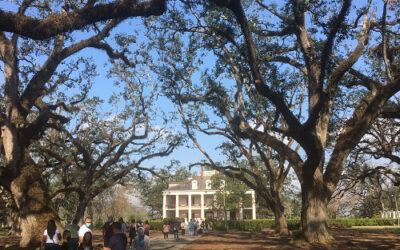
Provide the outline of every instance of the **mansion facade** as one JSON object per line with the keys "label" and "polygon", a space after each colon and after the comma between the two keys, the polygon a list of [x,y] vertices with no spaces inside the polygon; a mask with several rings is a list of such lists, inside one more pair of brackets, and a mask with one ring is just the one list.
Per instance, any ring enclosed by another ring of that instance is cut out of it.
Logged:
{"label": "mansion facade", "polygon": [[[163,191],[163,218],[174,218],[176,217],[185,218],[185,220],[195,219],[199,219],[203,220],[207,218],[224,218],[224,213],[222,215],[213,209],[214,196],[217,191],[211,189],[211,177],[219,172],[214,170],[210,171],[205,171],[201,170],[201,175],[181,182],[170,182],[168,189]],[[251,204],[242,204],[241,208],[236,211],[227,211],[227,218],[230,219],[236,218],[237,219],[256,219],[256,213],[255,190],[249,190],[245,194],[251,198]]]}

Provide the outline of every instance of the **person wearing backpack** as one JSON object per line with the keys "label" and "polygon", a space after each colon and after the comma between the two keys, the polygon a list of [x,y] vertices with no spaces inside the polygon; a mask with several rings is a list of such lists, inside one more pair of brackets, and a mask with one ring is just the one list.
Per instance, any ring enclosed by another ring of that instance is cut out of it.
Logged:
{"label": "person wearing backpack", "polygon": [[144,229],[145,228],[141,227],[137,230],[137,235],[135,238],[134,245],[134,249],[137,250],[150,250],[150,240],[149,236],[145,235],[144,233]]}

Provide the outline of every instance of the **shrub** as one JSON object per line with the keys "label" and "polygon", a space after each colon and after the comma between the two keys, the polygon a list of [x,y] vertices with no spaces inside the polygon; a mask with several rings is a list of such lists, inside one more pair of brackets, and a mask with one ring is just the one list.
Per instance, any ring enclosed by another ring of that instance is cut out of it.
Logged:
{"label": "shrub", "polygon": [[339,225],[343,227],[349,228],[353,226],[383,226],[394,225],[397,223],[397,219],[392,219],[372,218],[362,218],[358,219],[354,218],[342,218],[338,219],[329,219],[328,222],[328,226],[337,225]]}
{"label": "shrub", "polygon": [[[256,232],[260,232],[262,229],[267,228],[273,229],[275,227],[275,223],[274,219],[258,219],[256,220],[232,220],[228,221],[218,220],[206,220],[206,223],[210,224],[213,230],[220,231],[225,231],[234,230]],[[338,219],[329,219],[327,222],[329,227],[340,227],[349,228],[353,226],[375,226],[394,225],[397,223],[397,219],[367,218],[358,219],[354,218],[342,218]],[[300,228],[300,219],[287,219],[288,230],[296,230]]]}
{"label": "shrub", "polygon": [[153,230],[162,231],[164,223],[163,220],[151,220],[149,221],[150,229]]}

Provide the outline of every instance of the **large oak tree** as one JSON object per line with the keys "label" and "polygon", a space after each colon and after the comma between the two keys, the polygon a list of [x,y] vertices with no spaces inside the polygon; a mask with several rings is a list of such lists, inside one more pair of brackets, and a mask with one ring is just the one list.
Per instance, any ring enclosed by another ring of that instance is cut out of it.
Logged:
{"label": "large oak tree", "polygon": [[[1,137],[0,144],[2,162],[0,170],[0,184],[13,196],[21,221],[22,235],[21,246],[34,246],[40,243],[42,230],[50,218],[57,218],[57,214],[52,203],[38,167],[31,154],[30,147],[33,142],[40,138],[47,129],[61,127],[69,120],[55,111],[61,108],[67,111],[84,99],[92,79],[95,74],[93,65],[85,59],[74,57],[73,61],[66,60],[86,48],[91,47],[106,51],[111,58],[121,58],[130,65],[129,60],[120,52],[116,52],[104,40],[109,34],[128,15],[95,25],[87,26],[90,22],[70,28],[63,28],[57,27],[42,38],[50,38],[43,41],[33,41],[20,36],[29,36],[29,32],[35,29],[41,22],[45,23],[53,16],[62,17],[54,19],[52,24],[60,24],[63,17],[68,19],[72,17],[79,21],[75,7],[81,7],[85,10],[89,8],[103,8],[103,4],[98,5],[93,1],[89,1],[88,6],[60,6],[55,2],[24,1],[20,4],[17,13],[0,11],[2,30],[0,34],[0,57],[4,79],[2,85],[0,112]],[[63,32],[83,28],[87,35],[85,39],[75,39],[73,34]],[[9,18],[34,20],[30,25],[23,25],[17,22],[12,23],[8,22]],[[82,89],[81,93],[74,95],[74,91],[69,92],[65,89]],[[31,34],[41,34],[40,30],[36,30]],[[26,18],[25,13],[32,14],[31,18]],[[78,69],[84,69],[80,74]],[[99,21],[95,17],[92,21]],[[8,33],[3,31],[10,31],[15,33]],[[60,10],[57,15],[55,10]]]}
{"label": "large oak tree", "polygon": [[[249,87],[256,89],[261,97],[275,107],[277,117],[284,120],[284,126],[273,125],[262,131],[247,125],[241,121],[239,116],[232,118],[237,120],[237,129],[247,136],[251,135],[277,151],[285,150],[289,161],[298,168],[297,174],[302,190],[302,202],[301,225],[303,236],[310,242],[327,242],[330,238],[327,227],[327,204],[339,181],[346,160],[349,154],[358,143],[375,119],[382,114],[388,115],[385,105],[390,98],[400,90],[400,82],[398,50],[399,20],[395,18],[400,8],[396,1],[370,1],[361,6],[353,6],[351,1],[315,1],[293,0],[277,5],[262,1],[218,0],[210,0],[209,4],[195,1],[182,1],[182,8],[190,11],[180,11],[179,4],[171,10],[170,21],[166,18],[159,25],[159,29],[170,29],[172,34],[194,33],[203,34],[204,40],[212,36],[218,36],[234,55],[238,56],[237,62],[246,77]],[[307,103],[304,107],[308,115],[300,117],[295,116],[296,109],[292,106],[285,85],[287,78],[271,81],[275,72],[266,70],[271,64],[277,66],[279,70],[289,69],[302,74],[302,81],[306,87]],[[271,133],[278,133],[293,139],[301,146],[301,153],[296,152],[291,147],[269,142]],[[362,97],[349,99],[348,110],[337,109],[339,99],[343,96],[355,91],[363,91]],[[337,123],[340,132],[332,138],[328,148],[329,128],[333,123]],[[210,40],[210,48],[215,44],[215,49],[204,47],[205,55],[209,52],[221,51],[222,48]],[[211,34],[205,27],[211,29]]]}

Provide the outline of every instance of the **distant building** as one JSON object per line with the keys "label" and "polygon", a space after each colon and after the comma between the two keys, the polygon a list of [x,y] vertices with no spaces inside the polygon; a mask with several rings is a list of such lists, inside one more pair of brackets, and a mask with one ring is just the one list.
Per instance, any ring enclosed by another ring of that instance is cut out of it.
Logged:
{"label": "distant building", "polygon": [[400,217],[400,211],[381,211],[381,218],[386,219],[399,219]]}
{"label": "distant building", "polygon": [[[205,171],[201,170],[201,175],[181,182],[170,182],[168,189],[163,191],[163,218],[172,218],[179,217],[189,220],[193,218],[197,219],[214,218],[223,218],[224,214],[219,214],[215,211],[213,209],[214,196],[217,191],[211,189],[211,177],[219,172],[214,170],[210,171]],[[256,213],[255,194],[254,190],[250,190],[245,193],[251,197],[251,203],[249,207],[243,207],[236,211],[228,211],[227,215],[228,219],[244,219],[242,218],[256,219]],[[234,212],[232,214],[233,218],[231,218],[231,212]]]}

